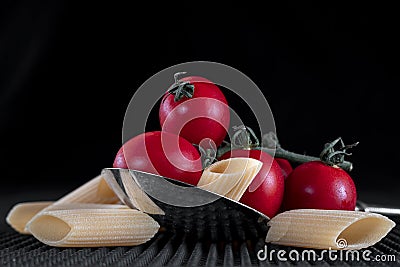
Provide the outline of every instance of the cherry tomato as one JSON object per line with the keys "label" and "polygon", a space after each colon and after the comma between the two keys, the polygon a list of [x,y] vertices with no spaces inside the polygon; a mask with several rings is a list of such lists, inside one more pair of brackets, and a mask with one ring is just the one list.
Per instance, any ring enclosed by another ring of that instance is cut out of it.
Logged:
{"label": "cherry tomato", "polygon": [[169,132],[180,135],[193,144],[200,144],[200,141],[206,138],[210,138],[214,142],[216,146],[220,145],[226,136],[230,120],[230,113],[226,98],[218,87],[209,80],[202,77],[192,76],[180,79],[180,82],[187,82],[194,86],[194,92],[192,97],[183,96],[179,101],[175,101],[175,95],[168,92],[163,96],[159,111],[159,119],[163,131]]}
{"label": "cherry tomato", "polygon": [[156,174],[181,181],[193,185],[197,185],[202,173],[202,166],[199,152],[193,145],[183,138],[179,136],[164,132],[156,131],[141,134],[127,141],[119,150],[114,161],[113,167],[118,168],[124,168],[133,169]]}
{"label": "cherry tomato", "polygon": [[281,168],[284,178],[286,179],[293,170],[293,169],[289,161],[283,158],[275,158],[275,159]]}
{"label": "cherry tomato", "polygon": [[320,161],[311,161],[300,165],[294,169],[285,182],[285,192],[283,204],[284,210],[299,209],[303,208],[318,209],[345,210],[354,210],[355,208],[357,196],[355,185],[351,177],[342,169],[338,167],[334,167],[327,165]]}
{"label": "cherry tomato", "polygon": [[260,150],[233,150],[224,154],[220,159],[225,159],[235,157],[250,157],[259,160],[264,163],[261,169],[240,200],[240,202],[249,206],[261,212],[271,218],[277,214],[282,202],[284,191],[284,177],[278,163],[267,153]]}

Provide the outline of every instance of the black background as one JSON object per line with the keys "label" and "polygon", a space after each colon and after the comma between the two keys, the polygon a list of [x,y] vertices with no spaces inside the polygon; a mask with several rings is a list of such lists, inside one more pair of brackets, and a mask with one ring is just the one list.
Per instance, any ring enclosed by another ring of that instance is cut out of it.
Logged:
{"label": "black background", "polygon": [[[103,167],[110,167],[122,141],[121,127],[125,110],[136,89],[153,74],[174,64],[199,60],[215,61],[229,65],[248,75],[263,91],[274,114],[278,133],[282,146],[296,152],[318,155],[324,143],[341,135],[346,143],[360,142],[351,159],[355,167],[351,174],[361,196],[379,195],[378,201],[400,205],[397,189],[400,184],[398,173],[399,152],[398,109],[399,69],[398,16],[396,7],[380,3],[336,6],[320,6],[303,3],[261,6],[243,2],[238,5],[196,2],[162,4],[151,2],[140,5],[128,5],[57,1],[2,1],[0,11],[0,153],[1,175],[0,194],[13,195],[16,202],[33,199],[51,199],[74,188],[98,174]],[[11,202],[2,202],[3,209],[8,209]]]}

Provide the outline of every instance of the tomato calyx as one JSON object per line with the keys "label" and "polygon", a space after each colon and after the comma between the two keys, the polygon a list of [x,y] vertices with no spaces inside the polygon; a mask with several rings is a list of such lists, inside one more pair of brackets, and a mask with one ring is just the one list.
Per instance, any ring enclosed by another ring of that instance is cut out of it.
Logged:
{"label": "tomato calyx", "polygon": [[215,143],[210,140],[204,140],[204,142],[200,142],[200,144],[191,144],[194,146],[199,150],[201,156],[201,160],[203,169],[207,168],[209,166],[217,161],[217,149],[215,145]]}
{"label": "tomato calyx", "polygon": [[[337,166],[343,163],[345,158],[343,157],[352,155],[352,153],[349,153],[345,151],[356,146],[360,143],[358,142],[354,143],[350,145],[345,145],[341,137],[339,137],[333,141],[325,144],[325,146],[323,150],[320,155],[320,160],[327,165],[332,166]],[[338,145],[340,145],[339,147],[335,149]]]}
{"label": "tomato calyx", "polygon": [[259,140],[254,132],[251,128],[244,125],[240,125],[238,126],[233,126],[234,132],[231,138],[232,143],[226,142],[228,141],[223,141],[223,145],[220,146],[217,151],[217,158],[219,158],[227,152],[233,150],[238,149],[245,150],[260,149],[260,144]]}
{"label": "tomato calyx", "polygon": [[194,94],[194,90],[195,86],[188,81],[183,81],[179,79],[180,74],[181,75],[186,74],[186,72],[179,72],[174,74],[174,78],[175,82],[168,91],[168,93],[174,95],[174,102],[176,102],[180,101],[183,97],[192,98]]}
{"label": "tomato calyx", "polygon": [[239,125],[241,126],[235,126],[232,128],[236,131],[235,132],[232,137],[232,146],[235,148],[246,149],[250,150],[251,149],[257,148],[261,145],[256,135],[252,129],[243,125]]}

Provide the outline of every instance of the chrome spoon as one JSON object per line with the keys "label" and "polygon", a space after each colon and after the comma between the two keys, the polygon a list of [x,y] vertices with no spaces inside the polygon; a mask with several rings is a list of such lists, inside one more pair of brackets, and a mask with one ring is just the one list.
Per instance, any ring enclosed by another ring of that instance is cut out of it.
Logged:
{"label": "chrome spoon", "polygon": [[400,214],[400,208],[390,207],[388,207],[377,205],[368,204],[361,201],[357,201],[357,204],[355,210],[357,211],[361,211],[377,213],[385,215],[394,216],[399,216]]}
{"label": "chrome spoon", "polygon": [[243,240],[250,238],[256,238],[260,236],[265,236],[268,230],[267,223],[270,219],[263,214],[241,203],[191,185],[187,184],[164,177],[140,171],[114,168],[110,168],[102,170],[102,175],[123,203],[130,207],[144,211],[154,218],[161,226],[177,232],[183,231],[187,233],[194,234],[199,238],[207,237],[216,240],[232,240],[233,238]]}

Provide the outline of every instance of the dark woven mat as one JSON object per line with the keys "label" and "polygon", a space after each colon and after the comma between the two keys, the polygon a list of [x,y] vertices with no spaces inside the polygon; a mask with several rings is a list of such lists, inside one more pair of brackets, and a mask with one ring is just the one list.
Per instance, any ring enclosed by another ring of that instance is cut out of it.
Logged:
{"label": "dark woven mat", "polygon": [[[163,265],[176,266],[180,265],[193,266],[253,266],[276,265],[297,265],[302,266],[306,265],[345,266],[400,266],[400,226],[398,225],[390,234],[374,246],[367,249],[372,252],[369,256],[370,261],[364,261],[360,252],[360,259],[352,259],[351,254],[347,259],[343,254],[343,260],[339,260],[340,254],[336,252],[337,259],[333,260],[326,256],[321,259],[301,261],[289,259],[288,254],[292,248],[300,255],[305,250],[267,244],[268,253],[273,250],[285,250],[287,261],[279,260],[275,252],[271,257],[260,261],[257,257],[258,250],[266,248],[262,238],[251,240],[224,242],[200,241],[188,233],[173,233],[167,232],[159,233],[151,240],[145,244],[133,247],[71,248],[55,248],[44,245],[31,236],[18,234],[14,232],[4,232],[0,234],[0,266],[159,266]],[[400,218],[392,218],[399,224]],[[387,261],[376,261],[377,257]],[[316,250],[317,257],[321,251]],[[293,258],[298,254],[293,253]]]}

